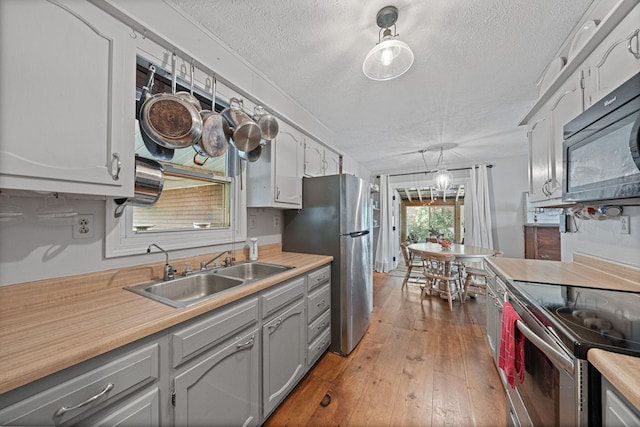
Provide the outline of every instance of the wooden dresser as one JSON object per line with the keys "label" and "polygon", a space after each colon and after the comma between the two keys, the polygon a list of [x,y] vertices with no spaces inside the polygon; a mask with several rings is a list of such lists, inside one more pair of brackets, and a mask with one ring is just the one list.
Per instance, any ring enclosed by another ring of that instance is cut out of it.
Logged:
{"label": "wooden dresser", "polygon": [[561,261],[561,245],[559,227],[555,225],[548,226],[544,225],[524,225],[525,249],[525,259],[533,259]]}

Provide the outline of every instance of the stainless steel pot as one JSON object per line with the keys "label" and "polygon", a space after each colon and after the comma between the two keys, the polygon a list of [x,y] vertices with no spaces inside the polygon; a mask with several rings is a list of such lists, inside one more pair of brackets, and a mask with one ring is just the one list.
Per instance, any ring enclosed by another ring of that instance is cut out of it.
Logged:
{"label": "stainless steel pot", "polygon": [[114,213],[115,218],[119,218],[122,214],[126,205],[145,207],[153,206],[159,198],[162,192],[164,181],[164,170],[162,165],[157,161],[150,159],[136,156],[135,163],[135,173],[134,194],[134,198],[124,198],[114,200],[118,205]]}
{"label": "stainless steel pot", "polygon": [[239,151],[249,152],[259,146],[262,135],[259,125],[254,121],[242,110],[243,106],[243,101],[236,98],[231,98],[229,107],[223,110],[221,114],[233,129],[233,133],[231,137],[231,141]]}
{"label": "stainless steel pot", "polygon": [[254,113],[253,120],[256,121],[260,128],[262,137],[265,140],[270,141],[276,137],[279,131],[279,124],[276,118],[271,114],[266,112],[262,106],[256,106],[254,109]]}
{"label": "stainless steel pot", "polygon": [[150,154],[159,159],[164,160],[171,160],[175,154],[173,149],[166,148],[158,144],[153,140],[149,136],[142,127],[140,122],[143,115],[143,107],[150,94],[153,87],[156,68],[152,65],[149,66],[148,79],[146,86],[143,86],[140,98],[137,107],[137,117],[139,121],[140,134],[146,147]]}
{"label": "stainless steel pot", "polygon": [[[193,146],[197,153],[206,157],[217,157],[222,155],[226,152],[232,133],[231,128],[227,121],[219,114],[214,111],[204,110],[200,112],[203,122],[203,129],[201,137]],[[213,108],[215,108],[216,90],[216,80],[214,75],[213,80]],[[202,165],[198,163],[194,159],[194,163]]]}
{"label": "stainless steel pot", "polygon": [[172,59],[172,93],[165,93],[157,94],[147,99],[142,107],[140,121],[141,129],[156,143],[166,148],[173,149],[184,148],[193,145],[202,135],[202,120],[198,108],[191,102],[184,99],[175,93],[176,85],[176,60],[174,55]]}

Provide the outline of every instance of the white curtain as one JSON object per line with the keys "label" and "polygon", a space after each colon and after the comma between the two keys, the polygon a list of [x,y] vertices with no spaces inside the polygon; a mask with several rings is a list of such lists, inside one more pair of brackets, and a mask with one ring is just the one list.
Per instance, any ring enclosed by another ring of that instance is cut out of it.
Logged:
{"label": "white curtain", "polygon": [[393,238],[392,231],[392,218],[391,211],[392,207],[389,195],[389,179],[388,175],[381,175],[379,184],[380,188],[380,224],[379,235],[376,248],[376,252],[374,266],[376,272],[388,272],[393,268],[392,261],[393,252],[392,247]]}
{"label": "white curtain", "polygon": [[472,167],[470,174],[470,180],[469,187],[465,192],[465,238],[464,243],[472,246],[476,246],[493,249],[492,228],[492,219],[490,209],[490,204],[489,183],[486,164]]}

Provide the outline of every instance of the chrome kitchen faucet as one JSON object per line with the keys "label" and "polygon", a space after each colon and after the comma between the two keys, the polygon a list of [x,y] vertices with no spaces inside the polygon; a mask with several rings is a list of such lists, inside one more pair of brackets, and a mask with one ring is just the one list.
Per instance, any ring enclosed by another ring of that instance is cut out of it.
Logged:
{"label": "chrome kitchen faucet", "polygon": [[[226,253],[226,254],[231,255],[232,251],[231,250],[227,250],[217,255],[213,258],[207,262],[201,262],[200,269],[202,270],[206,269],[208,265],[215,261],[219,258]],[[224,259],[224,261],[223,265],[226,267],[231,266],[232,260],[230,256],[229,256]]]}
{"label": "chrome kitchen faucet", "polygon": [[147,254],[151,253],[151,248],[155,246],[158,249],[164,253],[166,258],[166,263],[164,269],[164,275],[163,280],[166,281],[173,280],[175,276],[175,271],[173,267],[169,263],[169,256],[167,251],[166,251],[156,244],[151,244],[147,249]]}

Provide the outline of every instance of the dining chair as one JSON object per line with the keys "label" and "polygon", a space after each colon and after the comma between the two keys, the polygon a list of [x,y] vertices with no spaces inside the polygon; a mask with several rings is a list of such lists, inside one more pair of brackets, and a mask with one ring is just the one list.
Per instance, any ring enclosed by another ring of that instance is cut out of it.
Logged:
{"label": "dining chair", "polygon": [[405,287],[409,282],[424,285],[425,281],[422,277],[422,273],[412,274],[414,268],[422,270],[424,267],[424,265],[422,257],[419,257],[412,253],[408,248],[409,243],[403,241],[400,245],[403,256],[407,270],[403,282],[401,289]]}
{"label": "dining chair", "polygon": [[426,237],[426,242],[429,243],[438,243],[438,239],[434,237],[428,237],[427,239]]}
{"label": "dining chair", "polygon": [[[475,295],[486,295],[487,277],[486,271],[482,268],[470,266],[465,266],[464,269],[465,278],[464,287],[464,294],[462,298],[462,304],[466,301],[469,292],[473,287]],[[494,256],[498,257],[503,255],[503,251],[494,251],[493,257]]]}
{"label": "dining chair", "polygon": [[440,295],[446,295],[449,307],[452,312],[453,308],[452,303],[454,297],[460,295],[460,288],[461,282],[459,274],[453,267],[455,259],[455,255],[449,254],[433,254],[427,259],[424,271],[425,278],[427,279],[427,283],[422,292],[421,296],[427,293],[430,295],[434,292]]}

